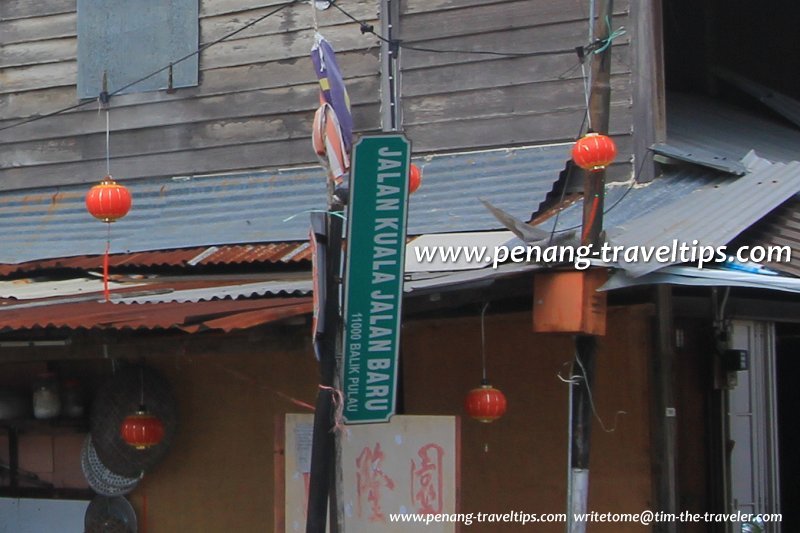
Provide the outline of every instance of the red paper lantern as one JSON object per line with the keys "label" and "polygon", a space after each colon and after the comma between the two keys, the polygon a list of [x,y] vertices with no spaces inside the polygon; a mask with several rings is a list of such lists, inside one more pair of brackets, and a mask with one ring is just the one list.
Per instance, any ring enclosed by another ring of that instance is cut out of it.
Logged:
{"label": "red paper lantern", "polygon": [[481,422],[488,423],[500,418],[505,412],[507,407],[507,402],[503,393],[499,390],[493,387],[487,382],[483,382],[480,387],[472,389],[467,395],[465,402],[465,408],[469,416]]}
{"label": "red paper lantern", "polygon": [[420,187],[421,183],[421,172],[420,168],[416,165],[412,163],[409,169],[409,193],[413,193]]}
{"label": "red paper lantern", "polygon": [[594,132],[590,132],[576,142],[572,149],[572,158],[576,165],[583,169],[591,171],[601,170],[613,162],[617,154],[617,150],[614,142],[610,137]]}
{"label": "red paper lantern", "polygon": [[143,450],[159,444],[162,440],[165,432],[163,422],[157,417],[149,412],[142,406],[136,413],[128,416],[124,419],[120,429],[121,438],[129,445],[139,450]]}
{"label": "red paper lantern", "polygon": [[86,207],[90,214],[101,221],[109,223],[123,217],[127,214],[131,207],[132,202],[130,193],[126,187],[115,182],[111,176],[106,176],[100,183],[92,187],[87,194],[85,199]]}

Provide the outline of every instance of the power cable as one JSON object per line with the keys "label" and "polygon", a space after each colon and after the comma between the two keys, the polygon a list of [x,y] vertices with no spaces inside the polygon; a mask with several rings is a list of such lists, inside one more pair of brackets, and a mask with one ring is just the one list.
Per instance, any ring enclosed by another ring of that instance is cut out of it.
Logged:
{"label": "power cable", "polygon": [[[639,184],[638,178],[648,157],[653,154],[653,149],[648,149],[633,177],[633,179],[624,193],[607,208],[603,212],[604,215],[610,212],[619,205],[635,186]],[[550,234],[561,233],[581,228],[582,224],[557,230],[553,229]]]}
{"label": "power cable", "polygon": [[[489,55],[503,57],[523,57],[528,56],[543,55],[543,53],[521,52],[504,52],[481,50],[464,50],[431,48],[405,44],[400,39],[388,39],[374,31],[374,26],[358,19],[338,5],[338,2],[332,1],[330,5],[337,9],[348,18],[359,25],[362,34],[368,33],[393,47],[397,48],[434,53],[453,53]],[[548,51],[547,54],[551,54],[555,51]],[[571,49],[564,51],[573,51]]]}
{"label": "power cable", "polygon": [[[334,0],[329,3],[352,21],[358,24],[362,33],[369,33],[396,49],[400,48],[431,53],[452,53],[486,55],[498,57],[528,57],[570,52],[577,50],[579,55],[591,52],[609,44],[611,40],[599,40],[586,46],[565,50],[552,50],[545,52],[503,52],[484,50],[439,49],[406,44],[398,39],[387,39],[375,31],[373,26],[358,19],[340,6]],[[302,0],[290,0],[267,13],[245,24],[241,27],[215,40],[201,46],[192,52],[158,69],[107,94],[107,97],[114,96],[165,71],[171,71],[174,66],[199,54],[210,47],[225,41],[268,18],[288,7]],[[36,121],[55,116],[87,106],[96,100],[91,99],[50,112],[42,114],[31,115],[14,123],[0,127],[0,132],[25,125]]]}
{"label": "power cable", "polygon": [[[301,0],[290,0],[274,9],[213,41],[205,44],[199,47],[195,50],[166,65],[105,95],[107,98],[118,94],[127,89],[151,78],[165,71],[170,70],[176,65],[181,63],[201,53],[210,47],[225,41],[268,18],[276,14],[289,6],[299,2]],[[81,108],[95,102],[95,99],[91,99],[68,106],[49,113],[33,115],[14,123],[0,128],[0,132],[4,131]]]}

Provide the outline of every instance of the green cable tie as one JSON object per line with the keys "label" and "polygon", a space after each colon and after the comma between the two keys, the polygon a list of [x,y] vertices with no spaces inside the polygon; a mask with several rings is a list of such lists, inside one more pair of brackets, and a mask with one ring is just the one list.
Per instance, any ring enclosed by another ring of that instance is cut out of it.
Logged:
{"label": "green cable tie", "polygon": [[605,21],[607,28],[610,33],[607,38],[602,40],[602,46],[595,50],[594,50],[593,54],[598,54],[605,51],[612,43],[613,40],[627,33],[623,26],[612,32],[610,28],[610,21],[607,16]]}

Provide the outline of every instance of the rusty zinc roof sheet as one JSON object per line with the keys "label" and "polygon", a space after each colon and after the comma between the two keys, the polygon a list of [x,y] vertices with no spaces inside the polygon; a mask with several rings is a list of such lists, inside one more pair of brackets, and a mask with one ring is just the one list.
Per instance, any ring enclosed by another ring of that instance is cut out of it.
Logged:
{"label": "rusty zinc roof sheet", "polygon": [[[182,267],[253,264],[299,264],[311,260],[311,254],[308,242],[282,242],[278,243],[227,245],[151,251],[123,254],[111,254],[109,264],[112,268],[121,266],[145,268],[156,267]],[[102,255],[90,255],[39,260],[16,264],[0,264],[0,277],[18,273],[57,269],[98,270],[102,268]]]}
{"label": "rusty zinc roof sheet", "polygon": [[188,304],[176,302],[133,305],[119,305],[95,299],[89,300],[74,298],[35,302],[0,309],[0,333],[49,329],[64,330],[148,331],[167,330],[180,330],[190,333],[215,330],[227,332],[251,327],[296,316],[305,315],[312,311],[312,299],[308,297],[290,297],[286,298],[267,298],[240,300],[222,300],[204,301]]}
{"label": "rusty zinc roof sheet", "polygon": [[193,332],[215,329],[226,331],[247,328],[281,319],[310,313],[312,309],[310,272],[288,272],[275,274],[183,276],[114,276],[108,303],[103,298],[101,281],[92,277],[68,279],[31,278],[0,282],[0,332],[48,329],[81,330],[159,330],[176,329]]}

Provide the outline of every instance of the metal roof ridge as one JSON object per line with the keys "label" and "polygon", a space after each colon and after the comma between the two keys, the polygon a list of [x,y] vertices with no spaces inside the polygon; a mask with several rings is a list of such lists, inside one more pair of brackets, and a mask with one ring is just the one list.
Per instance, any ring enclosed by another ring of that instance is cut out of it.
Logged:
{"label": "metal roof ridge", "polygon": [[306,296],[312,292],[312,280],[310,276],[306,279],[287,281],[273,280],[241,284],[189,289],[178,289],[162,295],[158,294],[133,296],[120,295],[110,301],[114,304],[135,305],[171,303],[194,303],[221,300],[235,300],[267,296]]}

